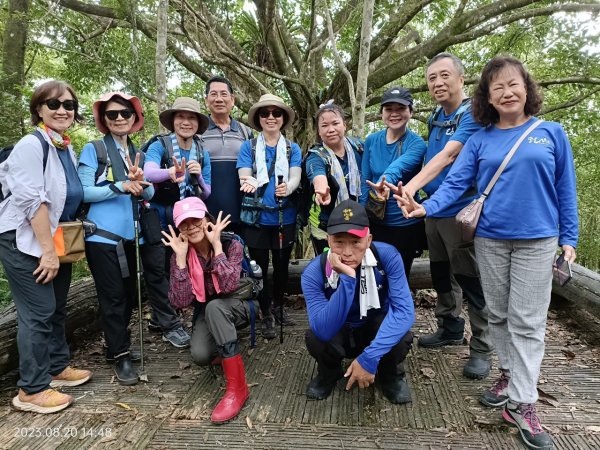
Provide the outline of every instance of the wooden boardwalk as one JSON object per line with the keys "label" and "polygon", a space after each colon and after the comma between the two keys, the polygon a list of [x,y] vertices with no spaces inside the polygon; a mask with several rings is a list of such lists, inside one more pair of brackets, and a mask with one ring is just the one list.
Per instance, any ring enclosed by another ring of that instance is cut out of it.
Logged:
{"label": "wooden boardwalk", "polygon": [[[73,364],[94,370],[94,378],[89,384],[63,390],[77,397],[75,404],[63,412],[46,416],[17,412],[10,405],[10,400],[16,393],[14,372],[0,379],[0,449],[206,449],[210,448],[255,449],[505,449],[523,449],[516,433],[503,423],[499,411],[482,407],[478,402],[479,393],[490,383],[462,378],[461,370],[468,356],[468,347],[460,346],[437,350],[424,350],[415,345],[408,358],[407,371],[414,402],[407,405],[393,405],[385,400],[378,389],[344,391],[340,384],[328,400],[310,401],[304,395],[305,386],[314,374],[315,365],[304,347],[305,310],[292,313],[300,325],[287,329],[283,346],[278,339],[268,342],[260,341],[256,349],[248,351],[248,333],[243,335],[244,353],[251,396],[238,418],[228,424],[217,426],[210,423],[208,416],[222,394],[222,377],[191,363],[188,350],[178,351],[162,342],[159,335],[144,334],[147,351],[146,368],[149,382],[123,388],[113,381],[111,368],[105,363],[101,340],[96,333],[80,343],[74,352]],[[600,320],[563,301],[553,306],[550,312],[546,352],[539,386],[543,400],[539,405],[544,424],[553,435],[558,449],[600,449]],[[430,331],[434,326],[433,310],[420,308],[414,330],[416,335]]]}

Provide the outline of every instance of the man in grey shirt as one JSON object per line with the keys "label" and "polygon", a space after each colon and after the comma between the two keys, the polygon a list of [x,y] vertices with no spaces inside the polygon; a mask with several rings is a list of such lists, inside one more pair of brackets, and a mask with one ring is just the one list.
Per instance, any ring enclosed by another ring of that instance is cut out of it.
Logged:
{"label": "man in grey shirt", "polygon": [[216,217],[219,211],[223,211],[223,215],[230,214],[231,225],[227,229],[238,232],[241,200],[236,163],[241,145],[245,140],[253,138],[253,133],[247,126],[233,119],[230,115],[235,103],[235,98],[230,80],[216,75],[207,81],[205,92],[205,103],[210,113],[208,129],[201,136],[202,144],[207,150],[210,156],[213,182],[211,195],[206,201],[207,208],[212,215]]}

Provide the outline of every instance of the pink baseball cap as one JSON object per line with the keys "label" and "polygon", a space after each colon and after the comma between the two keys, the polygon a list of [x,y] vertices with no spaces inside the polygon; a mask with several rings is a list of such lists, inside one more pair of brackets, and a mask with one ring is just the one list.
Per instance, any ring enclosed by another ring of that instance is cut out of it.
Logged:
{"label": "pink baseball cap", "polygon": [[197,197],[188,197],[184,199],[176,202],[173,209],[173,216],[174,222],[177,228],[186,219],[192,218],[203,219],[207,214],[207,208],[203,201]]}

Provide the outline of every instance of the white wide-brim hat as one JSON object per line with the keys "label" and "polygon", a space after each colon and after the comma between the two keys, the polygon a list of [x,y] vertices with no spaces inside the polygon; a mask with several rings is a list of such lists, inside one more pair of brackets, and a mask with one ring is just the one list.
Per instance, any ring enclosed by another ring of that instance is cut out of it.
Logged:
{"label": "white wide-brim hat", "polygon": [[272,94],[265,94],[260,97],[259,101],[250,108],[248,114],[248,121],[252,127],[261,132],[262,128],[259,121],[258,113],[260,109],[269,106],[275,106],[285,111],[287,118],[281,129],[285,129],[292,125],[295,119],[295,113],[293,109],[285,104],[282,98]]}

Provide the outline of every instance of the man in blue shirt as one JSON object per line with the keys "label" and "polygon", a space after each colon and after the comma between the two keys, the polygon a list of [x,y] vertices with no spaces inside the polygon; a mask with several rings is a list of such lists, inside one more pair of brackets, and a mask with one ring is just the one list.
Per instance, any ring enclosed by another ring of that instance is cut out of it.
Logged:
{"label": "man in blue shirt", "polygon": [[[335,207],[328,220],[327,231],[330,250],[315,258],[304,271],[301,278],[302,288],[306,301],[310,329],[305,333],[308,352],[317,360],[318,374],[308,385],[306,394],[309,398],[324,399],[330,395],[338,380],[343,377],[347,377],[346,390],[350,390],[355,382],[361,388],[367,388],[377,379],[381,386],[384,396],[393,403],[406,403],[411,401],[410,391],[406,382],[403,363],[411,347],[413,338],[410,328],[414,322],[414,306],[404,271],[401,256],[393,246],[379,242],[372,242],[367,215],[363,206],[351,200],[345,200]],[[354,359],[344,374],[341,363],[344,358]]]}
{"label": "man in blue shirt", "polygon": [[[474,198],[477,192],[474,186],[449,207],[431,216],[427,216],[426,225],[432,283],[438,295],[436,313],[438,328],[433,334],[421,336],[418,342],[421,347],[434,347],[463,344],[464,320],[460,317],[463,294],[469,304],[469,316],[472,333],[470,344],[470,358],[463,370],[464,376],[479,380],[488,376],[490,369],[490,360],[493,349],[489,342],[487,313],[474,252],[473,241],[463,241],[460,230],[455,221],[456,214]],[[429,136],[424,168],[402,188],[413,196],[421,187],[430,197],[443,182],[456,158],[471,135],[481,128],[473,119],[470,109],[470,101],[464,93],[464,68],[460,59],[450,53],[440,53],[429,62],[426,69],[426,77],[430,94],[439,106],[429,119]]]}

